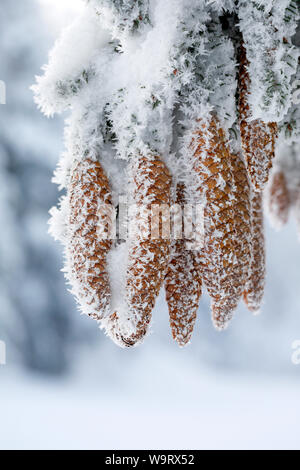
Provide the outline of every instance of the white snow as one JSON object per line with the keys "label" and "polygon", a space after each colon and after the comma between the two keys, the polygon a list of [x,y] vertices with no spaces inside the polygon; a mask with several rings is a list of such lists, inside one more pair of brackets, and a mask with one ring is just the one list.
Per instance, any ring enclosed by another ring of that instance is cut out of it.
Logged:
{"label": "white snow", "polygon": [[[171,357],[162,349],[156,352],[152,351],[128,362],[125,370],[121,371],[116,362],[103,361],[103,353],[88,371],[66,380],[50,382],[46,379],[10,374],[1,369],[0,416],[0,449],[52,449],[112,449],[116,450],[137,449],[171,449],[280,450],[300,450],[299,424],[300,420],[299,380],[288,378],[245,377],[228,373],[209,373],[201,366],[192,361],[189,366],[183,357]],[[110,379],[103,381],[100,374],[109,370]],[[83,359],[89,364],[88,356]]]}

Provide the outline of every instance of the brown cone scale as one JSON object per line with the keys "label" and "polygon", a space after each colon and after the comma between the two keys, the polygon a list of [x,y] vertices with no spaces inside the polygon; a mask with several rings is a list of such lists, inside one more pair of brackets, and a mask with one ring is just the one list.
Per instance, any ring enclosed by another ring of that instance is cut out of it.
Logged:
{"label": "brown cone scale", "polygon": [[282,171],[276,171],[272,176],[269,189],[268,200],[268,210],[273,227],[274,226],[277,228],[281,228],[287,223],[289,215],[289,211],[291,204],[291,200],[285,176]]}
{"label": "brown cone scale", "polygon": [[251,256],[251,190],[246,169],[245,164],[241,156],[232,154],[231,157],[231,161],[234,185],[235,185],[234,194],[235,200],[233,204],[235,228],[236,252],[237,258],[236,273],[236,277],[239,282],[241,293],[248,279]]}
{"label": "brown cone scale", "polygon": [[143,211],[148,210],[150,215],[153,206],[165,206],[170,209],[171,177],[168,169],[164,162],[158,157],[142,157],[132,163],[131,168],[133,187],[133,198],[137,209],[132,223],[136,233],[129,241],[129,255],[126,284],[126,301],[128,308],[128,319],[134,327],[134,333],[128,335],[117,311],[110,318],[110,324],[107,331],[118,345],[126,347],[132,347],[142,342],[148,330],[150,323],[154,306],[165,276],[165,272],[167,267],[170,248],[170,238],[163,239],[161,231],[162,220],[160,218],[158,237],[151,237],[151,216],[144,216]]}
{"label": "brown cone scale", "polygon": [[[166,300],[168,305],[170,320],[170,324],[174,340],[181,346],[188,344],[191,338],[195,324],[198,306],[202,291],[202,283],[196,257],[192,250],[187,248],[187,242],[184,236],[184,227],[182,223],[182,237],[177,240],[173,240],[171,245],[169,262],[165,280],[165,284]],[[185,201],[184,191],[185,193],[184,184],[177,185],[177,198],[176,203],[181,210],[181,214],[183,217],[183,209]]]}
{"label": "brown cone scale", "polygon": [[267,183],[272,166],[272,162],[275,155],[275,146],[278,129],[277,123],[265,123],[260,120],[251,120],[251,111],[248,101],[248,97],[250,90],[250,79],[248,69],[249,63],[247,59],[246,50],[242,44],[240,54],[239,85],[239,99],[240,129],[243,153],[246,161],[248,174],[253,186],[256,191],[262,191]]}
{"label": "brown cone scale", "polygon": [[263,207],[262,194],[253,192],[252,199],[252,215],[251,219],[252,233],[252,238],[251,261],[249,278],[246,284],[246,288],[244,294],[244,300],[249,310],[254,313],[258,313],[261,307],[264,295],[266,266],[265,265],[265,248],[264,225]]}
{"label": "brown cone scale", "polygon": [[196,174],[199,185],[198,192],[205,195],[204,217],[205,221],[204,247],[199,257],[203,279],[212,300],[212,314],[215,327],[220,330],[226,328],[234,313],[242,294],[242,278],[236,274],[239,268],[237,256],[238,246],[236,236],[237,217],[235,203],[236,205],[234,178],[232,167],[231,156],[227,143],[225,133],[217,120],[214,116],[209,124],[199,122],[199,131],[193,145],[194,149],[193,158],[193,170]]}
{"label": "brown cone scale", "polygon": [[[102,167],[98,161],[87,159],[77,163],[72,170],[68,192],[70,208],[69,219],[69,243],[66,249],[66,255],[69,267],[67,274],[73,292],[83,311],[93,318],[99,320],[109,311],[110,295],[109,275],[107,271],[106,258],[111,246],[111,241],[109,237],[109,225],[105,218],[101,216],[99,209],[105,204],[112,208],[111,193],[108,179]],[[99,232],[106,234],[106,237],[99,237]]]}

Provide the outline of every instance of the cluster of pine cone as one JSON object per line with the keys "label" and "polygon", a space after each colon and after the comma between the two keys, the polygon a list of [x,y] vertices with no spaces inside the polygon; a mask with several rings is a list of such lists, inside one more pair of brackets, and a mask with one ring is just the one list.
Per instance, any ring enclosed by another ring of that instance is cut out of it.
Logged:
{"label": "cluster of pine cone", "polygon": [[[136,237],[130,241],[126,279],[126,301],[129,323],[125,326],[120,320],[118,312],[110,311],[110,282],[107,266],[107,256],[112,247],[112,240],[99,238],[97,230],[99,223],[97,212],[100,203],[113,204],[109,180],[99,162],[87,158],[75,166],[71,176],[69,189],[71,242],[67,250],[67,256],[72,268],[70,283],[76,287],[77,299],[91,317],[99,321],[111,338],[120,346],[129,347],[139,344],[147,333],[156,299],[164,283],[173,337],[181,347],[190,341],[204,284],[211,298],[213,322],[218,330],[226,328],[241,298],[245,301],[250,311],[257,312],[262,302],[265,280],[265,257],[262,200],[262,192],[267,182],[274,155],[277,130],[277,124],[251,120],[251,113],[248,103],[248,93],[250,82],[246,52],[242,46],[239,76],[239,124],[242,144],[240,153],[233,154],[229,142],[217,116],[212,114],[210,123],[200,120],[197,132],[191,145],[193,150],[192,155],[191,170],[199,184],[198,191],[200,196],[205,198],[204,216],[205,226],[202,250],[193,250],[189,248],[185,239],[175,240],[160,238],[154,240],[143,236],[145,225],[142,209],[135,212]],[[132,176],[134,200],[138,207],[149,207],[153,204],[185,204],[186,193],[183,181],[177,184],[175,201],[171,198],[172,179],[168,167],[158,155],[132,159],[130,172]],[[281,174],[275,178],[273,191],[276,196],[276,209],[285,220],[289,200]],[[103,224],[103,232],[109,229]]]}

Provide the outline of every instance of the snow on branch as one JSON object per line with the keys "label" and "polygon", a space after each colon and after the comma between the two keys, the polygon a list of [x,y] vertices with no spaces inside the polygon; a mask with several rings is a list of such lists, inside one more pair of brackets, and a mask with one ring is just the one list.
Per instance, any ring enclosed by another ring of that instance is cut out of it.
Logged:
{"label": "snow on branch", "polygon": [[149,9],[149,0],[87,0],[87,2],[93,6],[96,12],[108,27],[112,29],[114,37],[118,37],[122,34],[133,33],[141,30],[144,25],[150,24]]}
{"label": "snow on branch", "polygon": [[109,45],[110,39],[109,33],[101,27],[99,20],[91,9],[86,9],[78,19],[76,19],[72,25],[65,29],[61,36],[57,41],[53,49],[49,55],[49,64],[43,67],[44,75],[36,77],[38,83],[32,87],[35,95],[35,100],[42,112],[47,116],[51,116],[55,113],[61,113],[71,106],[73,98],[87,85],[96,72],[96,64],[105,58],[109,59],[112,49]]}
{"label": "snow on branch", "polygon": [[292,98],[291,93],[291,81],[296,72],[299,50],[293,46],[291,39],[295,33],[299,16],[297,0],[267,0],[263,1],[251,0],[240,0],[238,12],[240,23],[240,29],[243,35],[248,61],[250,62],[249,71],[251,82],[251,88],[249,96],[249,102],[254,119],[261,119],[265,122],[277,122],[281,120],[291,105]]}

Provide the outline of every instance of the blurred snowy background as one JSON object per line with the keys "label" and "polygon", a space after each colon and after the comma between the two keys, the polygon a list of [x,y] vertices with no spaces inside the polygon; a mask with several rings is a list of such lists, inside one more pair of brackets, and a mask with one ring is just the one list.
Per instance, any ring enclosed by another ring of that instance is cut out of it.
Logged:
{"label": "blurred snowy background", "polygon": [[51,183],[52,174],[63,145],[63,121],[58,119],[46,120],[36,108],[29,88],[43,63],[47,63],[47,54],[61,28],[70,22],[82,4],[79,0],[1,0],[0,11],[0,79],[6,83],[8,104],[0,106],[0,339],[6,343],[6,365],[0,365],[0,449],[123,449],[128,448],[181,449],[240,449],[279,448],[300,449],[300,367],[292,363],[292,343],[300,338],[300,247],[293,222],[279,234],[267,228],[268,278],[264,309],[260,317],[252,317],[242,305],[229,331],[216,333],[211,324],[207,297],[202,299],[192,345],[181,351],[172,340],[168,323],[167,308],[162,295],[154,312],[153,333],[139,350],[121,351],[98,330],[95,322],[79,316],[73,299],[66,289],[62,272],[62,249],[47,233],[48,211],[58,200],[57,187]]}

